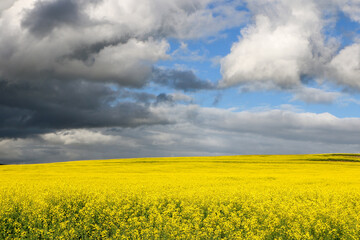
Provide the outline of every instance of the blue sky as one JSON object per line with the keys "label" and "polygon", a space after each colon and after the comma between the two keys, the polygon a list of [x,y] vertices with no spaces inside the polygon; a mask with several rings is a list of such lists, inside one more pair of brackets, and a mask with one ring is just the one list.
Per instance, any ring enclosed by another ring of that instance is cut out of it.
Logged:
{"label": "blue sky", "polygon": [[88,159],[134,157],[257,154],[291,154],[337,152],[358,152],[360,144],[360,3],[356,0],[341,1],[309,0],[294,1],[236,0],[122,0],[79,1],[69,0],[5,0],[0,3],[0,150],[0,163],[25,163]]}

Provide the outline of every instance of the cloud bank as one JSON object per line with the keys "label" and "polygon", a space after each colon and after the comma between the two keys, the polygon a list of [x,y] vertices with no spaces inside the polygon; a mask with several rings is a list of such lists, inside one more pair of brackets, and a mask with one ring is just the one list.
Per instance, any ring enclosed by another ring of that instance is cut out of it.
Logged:
{"label": "cloud bank", "polygon": [[2,163],[16,163],[32,161],[49,161],[48,157],[51,153],[51,159],[60,161],[66,159],[70,160],[83,159],[119,158],[119,150],[122,154],[121,157],[152,157],[237,154],[294,154],[332,152],[357,152],[359,148],[360,137],[360,118],[338,118],[328,113],[318,114],[303,112],[295,112],[281,109],[257,112],[234,112],[230,110],[211,108],[203,108],[197,105],[179,106],[175,108],[170,105],[165,104],[152,107],[152,111],[165,117],[170,124],[165,125],[145,126],[138,128],[103,128],[88,130],[76,129],[43,134],[36,138],[0,141],[0,153],[4,155]]}

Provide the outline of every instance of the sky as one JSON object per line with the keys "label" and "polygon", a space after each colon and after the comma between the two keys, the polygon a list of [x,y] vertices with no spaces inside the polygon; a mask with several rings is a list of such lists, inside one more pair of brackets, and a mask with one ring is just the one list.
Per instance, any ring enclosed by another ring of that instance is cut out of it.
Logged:
{"label": "sky", "polygon": [[360,153],[360,0],[100,0],[0,0],[0,164],[36,163],[90,159],[259,154],[300,154],[340,152]]}

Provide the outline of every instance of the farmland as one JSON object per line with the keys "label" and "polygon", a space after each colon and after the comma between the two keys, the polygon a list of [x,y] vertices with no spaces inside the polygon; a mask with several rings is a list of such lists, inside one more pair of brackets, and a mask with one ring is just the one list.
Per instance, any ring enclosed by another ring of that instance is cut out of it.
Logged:
{"label": "farmland", "polygon": [[284,155],[164,158],[121,159],[21,165],[0,165],[0,239],[107,239],[276,239],[360,239],[360,155],[348,154],[323,154],[321,155]]}

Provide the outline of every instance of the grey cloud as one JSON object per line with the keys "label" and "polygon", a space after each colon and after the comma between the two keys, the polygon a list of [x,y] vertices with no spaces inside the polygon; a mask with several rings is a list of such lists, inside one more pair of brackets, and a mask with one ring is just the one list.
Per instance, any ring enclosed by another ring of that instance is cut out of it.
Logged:
{"label": "grey cloud", "polygon": [[210,81],[201,79],[196,76],[193,71],[187,70],[162,69],[154,68],[152,76],[152,81],[158,84],[179,90],[187,91],[206,90],[215,89],[215,85]]}
{"label": "grey cloud", "polygon": [[327,76],[335,82],[349,87],[355,89],[359,91],[360,89],[360,84],[359,80],[360,72],[360,43],[354,43],[354,44],[347,46],[338,53],[331,61],[328,66]]}
{"label": "grey cloud", "polygon": [[337,92],[328,92],[320,89],[303,87],[303,88],[296,89],[292,90],[294,96],[292,100],[300,100],[307,103],[316,104],[330,104],[335,102],[341,95],[341,93]]}
{"label": "grey cloud", "polygon": [[[258,112],[233,112],[228,110],[212,108],[203,108],[193,105],[158,105],[152,110],[156,113],[162,113],[173,125],[164,125],[144,126],[137,128],[109,128],[86,130],[61,131],[41,135],[35,139],[22,139],[18,141],[7,139],[0,142],[1,163],[28,162],[24,159],[31,161],[60,161],[69,160],[138,157],[200,156],[242,154],[296,154],[334,152],[358,152],[360,145],[360,118],[337,118],[329,114],[300,113],[283,110],[277,110]],[[44,150],[58,153],[55,157]],[[101,145],[101,141],[107,143]],[[10,147],[11,151],[6,149]]]}
{"label": "grey cloud", "polygon": [[131,99],[135,101],[135,102],[142,103],[148,106],[153,105],[155,105],[163,103],[170,104],[174,104],[180,102],[184,102],[188,103],[193,101],[193,98],[187,95],[179,93],[162,93],[158,94],[158,95],[145,92],[138,92],[121,89],[120,91],[119,89],[119,97],[125,99]]}
{"label": "grey cloud", "polygon": [[157,97],[155,94],[153,94],[145,92],[136,92],[125,90],[121,90],[119,93],[121,98],[128,99],[132,99],[136,101],[137,102],[149,104],[155,101]]}
{"label": "grey cloud", "polygon": [[166,93],[162,93],[158,95],[156,99],[156,102],[157,104],[162,103],[173,103],[174,101],[173,97],[170,95],[164,94]]}
{"label": "grey cloud", "polygon": [[1,16],[3,11],[7,10],[9,8],[14,4],[14,0],[2,0],[0,3],[0,18]]}
{"label": "grey cloud", "polygon": [[[143,42],[132,38],[125,41],[119,40],[103,41],[92,44],[88,44],[82,43],[75,46],[67,45],[60,41],[57,49],[45,44],[45,47],[50,47],[49,52],[41,49],[41,45],[36,45],[32,48],[23,51],[27,52],[23,54],[14,50],[11,56],[1,58],[2,46],[5,47],[0,42],[0,73],[3,78],[15,81],[19,81],[32,79],[32,81],[42,80],[52,78],[67,80],[76,79],[82,79],[103,82],[114,82],[120,85],[134,87],[141,87],[145,85],[147,80],[151,74],[152,64],[159,59],[165,57],[168,46],[165,41],[157,41],[150,39]],[[49,42],[50,46],[54,44]]]}
{"label": "grey cloud", "polygon": [[111,40],[105,40],[101,42],[98,42],[86,45],[87,44],[83,44],[81,45],[76,47],[71,54],[65,55],[58,58],[59,61],[63,61],[67,59],[72,59],[79,60],[83,61],[86,65],[90,67],[91,66],[95,63],[95,59],[94,55],[99,54],[104,48],[108,47],[112,47],[116,46],[120,44],[125,44],[132,38],[129,36],[124,36],[122,37],[117,39]]}
{"label": "grey cloud", "polygon": [[[165,39],[171,37],[181,39],[205,38],[216,34],[222,30],[241,25],[246,17],[242,10],[236,10],[237,1],[225,2],[208,7],[214,0],[207,0],[139,1],[135,4],[131,1],[118,2],[109,0],[50,0],[46,1],[38,0],[31,0],[24,2],[17,0],[13,6],[8,1],[0,7],[6,9],[1,16],[0,27],[0,77],[13,81],[30,80],[35,81],[53,78],[66,80],[77,79],[112,82],[125,86],[139,88],[144,86],[152,73],[151,69],[157,61],[168,58],[169,43]],[[209,83],[201,81],[189,72],[180,73],[187,81],[179,80],[176,73],[167,73],[174,79],[167,82],[178,89],[190,90],[204,88],[208,89],[212,87]],[[159,81],[166,84],[164,78]],[[208,24],[213,27],[207,29]],[[5,24],[10,21],[14,24]]]}
{"label": "grey cloud", "polygon": [[214,106],[218,105],[222,98],[222,93],[218,93],[214,98],[214,100],[212,104]]}
{"label": "grey cloud", "polygon": [[[235,134],[253,134],[264,137],[303,141],[337,144],[358,144],[360,141],[360,124],[360,118],[338,118],[328,113],[317,114],[315,113],[299,113],[287,110],[274,110],[258,112],[233,112],[229,110],[210,108],[203,108],[193,105],[189,106],[182,106],[167,108],[168,121],[181,123],[190,122],[199,127],[203,126],[207,129],[222,133],[227,132]],[[162,110],[163,114],[166,111]]]}
{"label": "grey cloud", "polygon": [[28,29],[32,34],[43,37],[47,35],[53,31],[56,27],[60,27],[66,25],[75,25],[79,23],[82,17],[80,11],[80,7],[76,1],[72,0],[57,0],[53,1],[49,1],[45,2],[39,1],[35,4],[34,8],[27,13],[22,21],[22,26]]}
{"label": "grey cloud", "polygon": [[61,129],[84,128],[107,127],[136,127],[141,125],[154,124],[166,124],[167,120],[151,112],[148,105],[141,103],[142,98],[138,97],[138,101],[123,101],[119,92],[104,84],[100,84],[83,81],[69,81],[47,80],[34,83],[25,82],[19,83],[13,83],[4,81],[0,81],[0,138],[23,137],[29,136]]}

